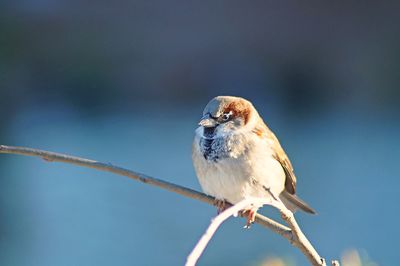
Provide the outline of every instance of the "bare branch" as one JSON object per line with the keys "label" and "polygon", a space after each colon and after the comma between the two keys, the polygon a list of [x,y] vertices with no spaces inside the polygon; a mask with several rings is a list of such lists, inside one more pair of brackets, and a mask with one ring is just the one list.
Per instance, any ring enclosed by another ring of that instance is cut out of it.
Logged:
{"label": "bare branch", "polygon": [[215,217],[210,224],[206,231],[202,236],[192,251],[187,258],[185,266],[194,266],[206,247],[220,225],[231,216],[235,216],[238,212],[242,210],[247,206],[252,205],[253,201],[249,199],[245,199],[230,207]]}
{"label": "bare branch", "polygon": [[[63,154],[23,147],[8,146],[0,145],[0,153],[17,154],[21,155],[41,157],[48,162],[60,162],[73,164],[81,166],[109,172],[128,177],[147,184],[156,186],[176,193],[194,199],[213,205],[214,201],[214,198],[194,190],[159,179],[152,177],[120,167],[96,161]],[[290,243],[299,248],[308,259],[312,265],[326,265],[324,259],[321,258],[301,231],[292,213],[282,204],[285,209],[281,208],[282,206],[277,207],[281,213],[283,218],[289,225],[291,229],[267,217],[257,214],[255,222],[273,231],[289,240]]]}
{"label": "bare branch", "polygon": [[[300,228],[295,219],[293,212],[287,209],[286,207],[279,198],[274,196],[276,200],[271,202],[270,205],[271,205],[279,210],[283,219],[284,219],[291,229],[292,235],[293,235],[292,244],[300,249],[304,255],[308,258],[312,265],[319,266],[326,266],[325,258],[321,258],[317,252],[303,233]],[[272,196],[274,195],[269,191]]]}

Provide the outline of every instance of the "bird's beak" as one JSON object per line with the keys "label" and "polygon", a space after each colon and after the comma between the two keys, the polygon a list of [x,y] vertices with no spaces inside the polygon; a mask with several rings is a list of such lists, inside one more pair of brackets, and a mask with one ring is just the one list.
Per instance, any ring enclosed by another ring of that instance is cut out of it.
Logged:
{"label": "bird's beak", "polygon": [[208,113],[204,115],[201,119],[199,123],[199,125],[204,127],[207,128],[213,127],[217,126],[217,121],[212,117],[211,117],[209,113]]}

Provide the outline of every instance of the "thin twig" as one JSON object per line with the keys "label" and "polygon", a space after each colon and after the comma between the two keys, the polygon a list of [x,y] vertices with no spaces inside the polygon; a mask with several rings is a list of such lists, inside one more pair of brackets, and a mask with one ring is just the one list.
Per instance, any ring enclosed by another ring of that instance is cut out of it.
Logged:
{"label": "thin twig", "polygon": [[192,266],[196,265],[196,263],[216,231],[222,223],[230,217],[235,215],[246,207],[252,204],[255,204],[254,200],[249,199],[245,199],[230,207],[215,217],[210,224],[206,231],[202,236],[192,251],[187,258],[185,266]]}
{"label": "thin twig", "polygon": [[292,244],[300,249],[304,255],[308,258],[312,265],[319,266],[326,266],[325,259],[319,256],[317,252],[303,233],[300,228],[294,216],[293,212],[286,208],[286,207],[278,197],[276,197],[269,191],[276,200],[273,201],[269,204],[271,205],[279,210],[283,219],[284,219],[291,229],[293,235],[293,239]]}
{"label": "thin twig", "polygon": [[[194,190],[159,179],[155,178],[117,166],[83,158],[41,150],[23,147],[10,146],[0,145],[0,153],[17,154],[21,155],[41,157],[45,160],[51,162],[61,162],[73,164],[104,171],[110,172],[137,180],[141,182],[159,187],[176,193],[194,199],[213,205],[214,201],[214,198]],[[320,266],[325,264],[324,260],[321,258],[301,231],[293,215],[290,211],[285,208],[289,213],[287,213],[278,208],[280,211],[284,219],[290,227],[290,229],[287,227],[267,217],[257,214],[255,222],[267,228],[268,228],[289,240],[290,243],[298,247],[309,260],[311,264]]]}
{"label": "thin twig", "polygon": [[[10,146],[0,145],[0,153],[16,154],[30,156],[40,157],[49,162],[60,162],[73,164],[81,166],[109,172],[119,175],[125,176],[141,182],[159,187],[176,193],[194,199],[213,205],[215,200],[214,198],[198,191],[155,178],[143,174],[110,164],[73,156],[41,150],[23,147]],[[271,219],[261,215],[257,215],[256,222],[261,225],[272,230],[277,233],[290,240],[292,237],[291,230],[287,227]]]}

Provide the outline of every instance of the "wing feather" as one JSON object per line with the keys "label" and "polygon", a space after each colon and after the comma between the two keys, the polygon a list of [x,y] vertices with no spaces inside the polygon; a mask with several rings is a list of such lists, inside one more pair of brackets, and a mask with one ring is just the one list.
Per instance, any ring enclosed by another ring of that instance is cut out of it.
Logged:
{"label": "wing feather", "polygon": [[258,128],[254,129],[254,133],[261,137],[266,137],[273,147],[274,153],[275,151],[274,157],[281,165],[284,171],[286,176],[285,183],[285,189],[288,193],[292,194],[296,194],[296,178],[293,167],[288,157],[284,151],[277,138],[273,132],[264,124],[262,128]]}
{"label": "wing feather", "polygon": [[285,190],[291,194],[295,194],[296,192],[296,176],[295,176],[293,167],[288,157],[284,151],[275,135],[270,131],[269,137],[272,141],[274,146],[275,155],[274,156],[276,160],[280,163],[284,171],[286,176],[285,183]]}

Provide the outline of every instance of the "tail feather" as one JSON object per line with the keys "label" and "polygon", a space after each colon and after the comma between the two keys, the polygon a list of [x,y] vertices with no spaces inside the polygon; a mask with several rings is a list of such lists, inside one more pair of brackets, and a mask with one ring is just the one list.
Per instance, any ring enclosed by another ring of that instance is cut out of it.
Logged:
{"label": "tail feather", "polygon": [[292,211],[297,211],[295,210],[300,209],[305,212],[312,214],[316,214],[316,211],[312,208],[305,202],[297,196],[293,194],[288,193],[287,191],[283,191],[279,196],[282,201],[288,209]]}

